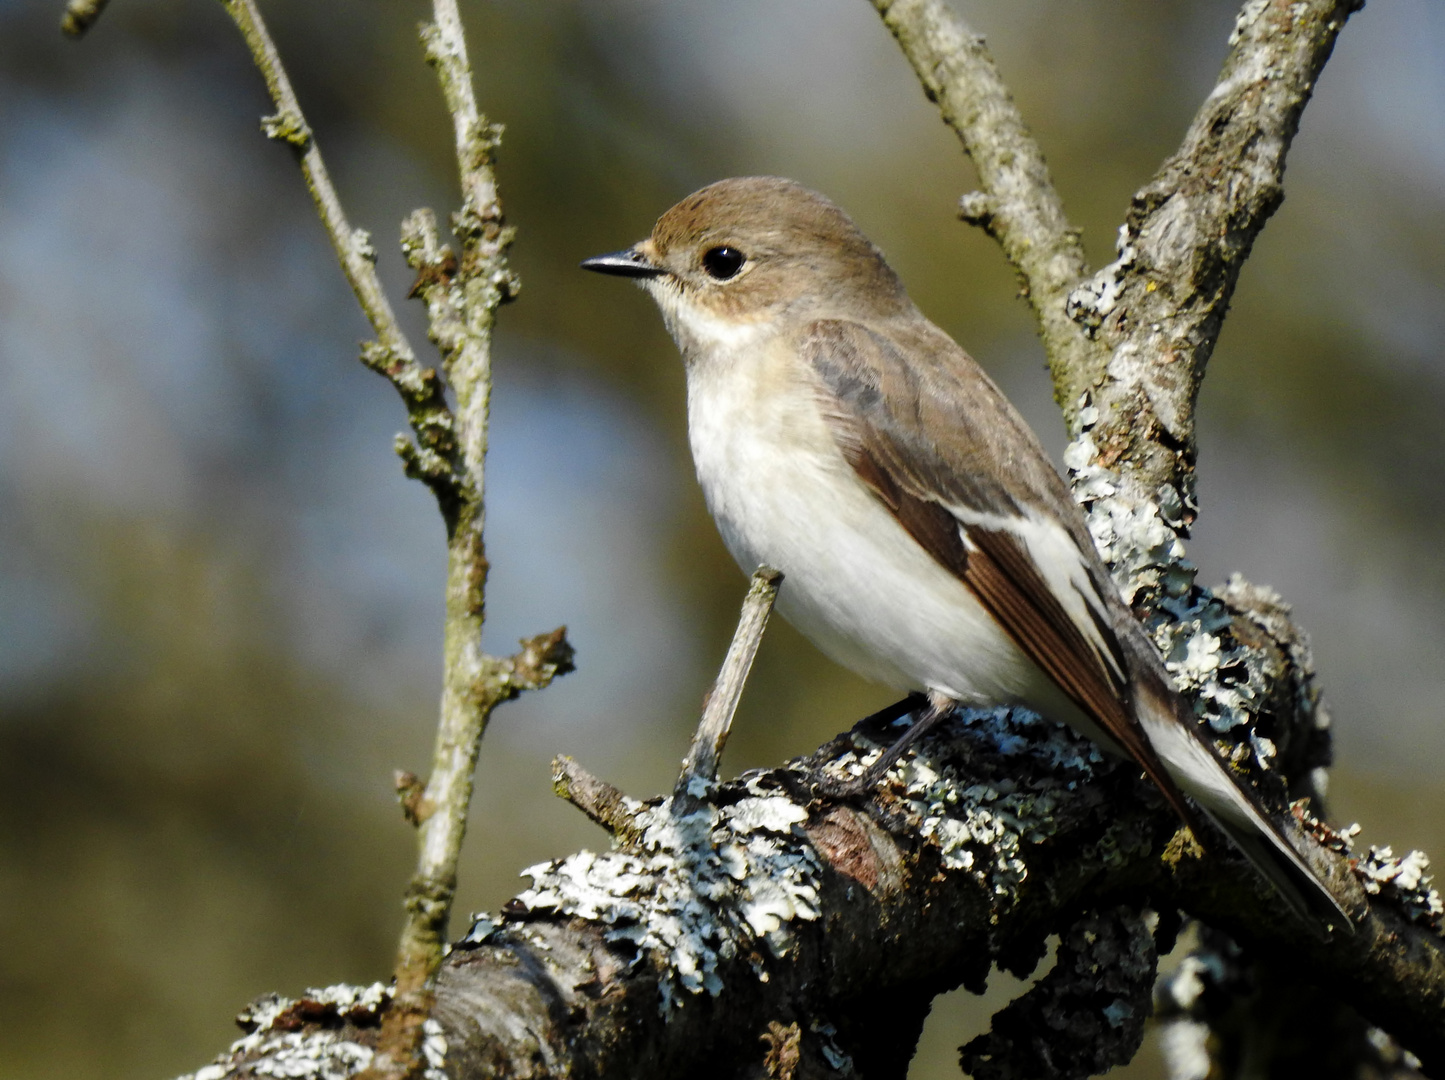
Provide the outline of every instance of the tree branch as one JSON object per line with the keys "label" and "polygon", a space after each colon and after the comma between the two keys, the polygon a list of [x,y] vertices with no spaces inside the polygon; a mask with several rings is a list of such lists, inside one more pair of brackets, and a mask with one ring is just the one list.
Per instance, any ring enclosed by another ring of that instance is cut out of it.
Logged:
{"label": "tree branch", "polygon": [[427,483],[433,490],[449,522],[454,515],[466,481],[459,466],[454,420],[436,372],[419,364],[375,272],[376,251],[368,231],[352,227],[347,218],[317,142],[305,118],[282,61],[254,0],[221,0],[245,40],[277,110],[261,122],[266,137],[292,146],[324,227],[346,277],[378,340],[363,345],[362,362],[388,379],[403,399],[417,443],[399,437],[397,449],[410,475]]}
{"label": "tree branch", "polygon": [[945,123],[954,131],[977,170],[983,190],[966,195],[960,201],[960,217],[983,228],[997,240],[1020,275],[1024,292],[1034,310],[1055,387],[1055,397],[1071,426],[1078,399],[1098,365],[1098,350],[1063,310],[1067,296],[1089,270],[1078,230],[1068,222],[1042,153],[1023,120],[986,47],[985,40],[941,0],[871,0],[918,76],[927,97],[938,105]]}
{"label": "tree branch", "polygon": [[1133,198],[1119,239],[1119,258],[1072,293],[1067,303],[1070,316],[1103,346],[1101,367],[1082,373],[1098,420],[1091,423],[1075,414],[1075,432],[1086,428],[1100,465],[1117,473],[1136,499],[1147,498],[1175,508],[1186,527],[1194,514],[1195,401],[1240,271],[1265,223],[1282,202],[1285,160],[1303,111],[1347,17],[1363,5],[1363,0],[1249,0],[1239,14],[1219,80],[1194,119],[1181,146]]}
{"label": "tree branch", "polygon": [[[1151,968],[1143,906],[1160,912],[1156,947],[1168,948],[1180,907],[1269,961],[1284,962],[1395,1035],[1430,1068],[1445,1069],[1445,939],[1422,855],[1359,854],[1298,804],[1293,814],[1315,840],[1309,856],[1363,913],[1355,935],[1323,941],[1279,906],[1249,866],[1218,841],[1207,861],[1183,844],[1176,823],[1128,765],[1103,763],[1095,747],[1020,710],[966,713],[923,742],[861,806],[819,795],[876,760],[888,736],[856,729],[803,760],[681,797],[634,801],[565,760],[557,764],[558,789],[613,833],[613,852],[584,852],[528,870],[534,885],[462,938],[430,986],[454,879],[427,846],[439,809],[423,821],[423,858],[395,989],[334,987],[295,1001],[268,999],[243,1014],[247,1035],[205,1075],[385,1075],[670,1076],[682,1073],[900,1076],[932,995],[955,984],[981,989],[991,962],[1024,975],[1038,962],[1050,932],[1066,930],[1066,969],[997,1021],[1006,1035],[1010,1015],[1117,1017],[1124,1034],[1099,1047],[1101,1066],[1131,1054]],[[1084,259],[1039,154],[979,40],[937,0],[874,0],[978,168],[984,194],[965,198],[964,215],[988,228],[1023,275],[1075,440],[1068,459],[1100,545],[1131,599],[1152,612],[1149,626],[1180,686],[1198,701],[1213,734],[1281,811],[1293,777],[1323,765],[1328,755],[1306,653],[1277,598],[1237,583],[1216,597],[1197,589],[1177,541],[1192,515],[1193,399],[1243,257],[1277,201],[1284,156],[1312,84],[1353,2],[1250,0],[1241,15],[1224,74],[1179,151],[1135,200],[1119,261],[1081,285]],[[497,132],[477,114],[454,3],[436,0],[436,21],[423,35],[453,114],[464,197],[454,258],[425,213],[409,218],[405,244],[458,400],[456,458],[466,466],[449,521],[447,684],[442,711],[478,737],[495,702],[567,666],[561,634],[534,640],[509,662],[479,653],[483,559],[480,502],[492,313],[514,290],[489,161]],[[435,788],[441,775],[469,788],[476,743],[440,739],[437,766],[424,792],[406,787],[416,812],[460,804]],[[1100,1000],[1069,973],[1103,964],[1119,977]],[[1132,965],[1109,965],[1100,950],[1128,953]],[[1003,1040],[974,1048],[995,1059]],[[473,693],[471,714],[452,693]]]}
{"label": "tree branch", "polygon": [[703,714],[683,763],[675,794],[680,799],[699,796],[717,779],[718,765],[738,704],[768,621],[783,575],[771,567],[759,566],[753,575],[734,636],[718,676],[708,695]]}
{"label": "tree branch", "polygon": [[[440,976],[435,1017],[447,1076],[663,1077],[690,1074],[759,1075],[771,1024],[796,1025],[830,1075],[902,1076],[909,1044],[933,994],[959,984],[981,990],[991,962],[1025,976],[1043,955],[1048,933],[1078,924],[1081,912],[1181,906],[1266,956],[1288,957],[1295,970],[1394,1032],[1431,1067],[1445,1065],[1445,939],[1399,896],[1374,895],[1355,936],[1323,942],[1277,904],[1244,859],[1224,854],[1202,859],[1181,850],[1170,815],[1127,764],[1104,762],[1092,744],[1022,711],[994,710],[952,720],[861,806],[813,796],[822,777],[843,778],[882,753],[887,733],[856,731],[787,766],[724,784],[695,811],[680,816],[672,799],[636,804],[635,837],[610,855],[584,852],[527,870],[535,884],[457,943]],[[218,1065],[220,1077],[269,1061],[276,1070],[302,1053],[364,1056],[375,1029],[328,1014],[301,1027],[302,1040],[281,1041],[295,1027],[256,1032]],[[1111,1015],[1132,1026],[1142,1023],[1152,966],[1136,924],[1123,932],[1135,972],[1086,994],[1073,978],[1033,1000],[1056,1017]],[[1348,875],[1344,854],[1333,855],[1339,873]]]}
{"label": "tree branch", "polygon": [[403,808],[419,830],[419,864],[406,892],[407,919],[398,949],[394,989],[369,1074],[377,1080],[417,1076],[425,1069],[424,1040],[434,994],[434,977],[443,954],[480,742],[494,708],[523,690],[540,688],[572,668],[572,651],[562,629],[528,640],[511,659],[488,656],[481,647],[488,565],[484,551],[485,469],[491,384],[490,341],[497,306],[516,295],[517,283],[504,258],[513,233],[504,224],[490,159],[501,133],[478,113],[456,0],[434,0],[434,22],[421,28],[428,61],[435,67],[453,120],[463,203],[452,224],[463,254],[458,260],[438,236],[434,215],[424,210],[411,215],[403,227],[403,251],[419,277],[413,292],[428,305],[429,335],[441,351],[443,369],[455,395],[456,413],[448,406],[438,373],[419,364],[374,273],[375,251],[367,232],[351,228],[276,49],[254,0],[221,0],[244,36],[278,111],[262,123],[267,136],[290,144],[296,151],[314,201],[349,282],[378,339],[361,350],[365,364],[387,377],[402,396],[416,441],[398,435],[397,448],[408,474],[427,483],[436,495],[448,533],[443,689],[432,769],[427,783],[407,782]]}

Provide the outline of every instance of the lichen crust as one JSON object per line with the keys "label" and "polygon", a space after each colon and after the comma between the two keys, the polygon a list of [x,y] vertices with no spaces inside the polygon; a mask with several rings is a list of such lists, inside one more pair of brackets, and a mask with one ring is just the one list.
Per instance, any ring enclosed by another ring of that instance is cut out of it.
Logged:
{"label": "lichen crust", "polygon": [[681,803],[667,798],[636,813],[637,841],[627,850],[599,854],[585,851],[522,871],[534,882],[508,909],[557,912],[608,924],[607,939],[654,957],[661,976],[661,1011],[666,1012],[682,1003],[679,993],[718,995],[724,989],[719,966],[737,956],[750,956],[755,967],[761,964],[760,944],[775,958],[787,955],[793,941],[793,923],[818,919],[821,860],[799,827],[808,819],[806,808],[749,780],[744,797],[721,805],[708,801]]}

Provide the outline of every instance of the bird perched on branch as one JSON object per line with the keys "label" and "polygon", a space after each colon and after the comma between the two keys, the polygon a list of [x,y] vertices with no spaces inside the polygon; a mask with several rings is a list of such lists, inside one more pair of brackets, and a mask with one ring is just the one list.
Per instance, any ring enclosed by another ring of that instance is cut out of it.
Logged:
{"label": "bird perched on branch", "polygon": [[1221,761],[1172,684],[1155,648],[1120,596],[1090,537],[1079,507],[1022,418],[973,359],[916,308],[880,252],[835,204],[789,180],[750,177],[720,181],[692,194],[662,215],[648,238],[627,249],[585,260],[583,268],[633,279],[654,297],[686,363],[690,441],[699,479],[726,546],[746,572],[763,562],[785,573],[777,609],[824,652],[866,678],[927,696],[928,709],[862,780],[871,787],[903,749],[956,705],[1022,704],[1139,763],[1187,825],[1196,821],[1192,798],[1299,911],[1311,901],[1350,925],[1338,903],[1246,786]]}

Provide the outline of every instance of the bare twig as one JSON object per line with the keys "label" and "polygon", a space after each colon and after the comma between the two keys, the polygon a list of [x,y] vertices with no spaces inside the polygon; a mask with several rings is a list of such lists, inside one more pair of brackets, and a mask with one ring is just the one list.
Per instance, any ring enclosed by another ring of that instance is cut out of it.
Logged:
{"label": "bare twig", "polygon": [[497,307],[517,294],[518,285],[505,260],[513,232],[504,225],[491,161],[502,130],[486,121],[477,110],[463,30],[455,0],[434,0],[434,22],[420,29],[428,61],[436,69],[453,122],[463,202],[452,229],[462,248],[459,260],[440,242],[431,212],[414,213],[403,226],[403,249],[419,276],[414,292],[427,303],[431,337],[441,351],[443,367],[455,395],[456,469],[462,478],[449,520],[443,695],[433,768],[426,795],[437,811],[421,825],[419,864],[407,893],[408,920],[397,953],[394,1001],[384,1017],[378,1052],[367,1074],[377,1080],[419,1075],[424,1066],[421,1038],[434,1000],[434,977],[442,958],[480,741],[494,707],[523,690],[540,688],[572,668],[572,651],[563,629],[522,642],[522,651],[507,661],[485,655],[481,646],[488,564],[485,554],[485,472],[491,388],[491,334]]}
{"label": "bare twig", "polygon": [[782,573],[768,566],[759,566],[752,576],[750,587],[743,604],[739,622],[722,666],[707,699],[701,719],[683,763],[677,786],[678,797],[695,796],[699,793],[692,790],[693,780],[701,780],[705,786],[717,778],[718,765],[741,695],[759,646],[783,577]]}
{"label": "bare twig", "polygon": [[593,775],[570,756],[560,755],[553,760],[553,788],[555,793],[571,803],[604,828],[625,848],[636,836],[635,809],[629,808],[627,796],[613,785]]}
{"label": "bare twig", "polygon": [[67,35],[78,38],[86,33],[103,12],[110,0],[70,0],[61,21],[61,29]]}
{"label": "bare twig", "polygon": [[1098,366],[1095,348],[1065,314],[1063,300],[1089,269],[1078,231],[1070,225],[1039,146],[1025,124],[981,37],[941,0],[871,0],[914,69],[928,98],[938,104],[944,119],[974,163],[984,190],[964,196],[960,204],[961,217],[988,230],[1021,275],[1024,291],[1033,307],[1052,373],[1056,399],[1071,424],[1079,395]]}
{"label": "bare twig", "polygon": [[262,127],[267,137],[290,145],[295,152],[318,213],[348,281],[378,340],[362,347],[362,362],[390,380],[403,399],[417,443],[399,437],[398,449],[409,474],[429,484],[437,495],[450,525],[466,479],[458,466],[454,421],[436,372],[420,365],[379,282],[374,265],[376,256],[369,232],[353,227],[347,218],[319,148],[264,21],[253,0],[222,0],[223,5],[239,28],[264,79],[277,111],[263,120]]}
{"label": "bare twig", "polygon": [[263,125],[268,136],[293,146],[329,237],[378,340],[362,348],[362,361],[391,380],[405,402],[416,442],[399,435],[397,448],[409,475],[425,481],[435,492],[448,532],[443,688],[432,771],[424,787],[408,783],[404,805],[419,830],[419,862],[406,894],[407,920],[398,950],[393,998],[385,1016],[370,1076],[394,1078],[417,1075],[423,1067],[421,1035],[433,1001],[433,980],[443,952],[480,742],[494,707],[571,669],[572,652],[562,629],[528,640],[514,658],[489,657],[481,648],[488,564],[484,553],[485,465],[491,384],[490,341],[496,307],[516,294],[517,284],[504,259],[512,232],[504,226],[490,159],[501,132],[478,114],[456,0],[434,0],[435,21],[421,30],[428,60],[436,68],[454,124],[464,202],[453,223],[463,253],[459,259],[440,240],[432,213],[418,210],[403,226],[403,250],[419,276],[414,293],[427,303],[431,337],[441,351],[444,370],[455,394],[455,414],[448,406],[439,376],[419,364],[376,277],[371,237],[348,223],[314,138],[254,0],[222,0],[246,39],[278,110]]}
{"label": "bare twig", "polygon": [[516,296],[520,286],[505,257],[515,231],[505,226],[492,163],[503,129],[487,120],[477,109],[464,35],[456,0],[434,0],[434,21],[420,30],[428,61],[436,70],[453,123],[456,155],[463,198],[462,208],[453,218],[453,229],[463,248],[455,276],[445,283],[422,291],[431,307],[431,295],[445,287],[454,294],[447,317],[432,322],[432,335],[442,352],[446,372],[457,397],[459,434],[463,460],[480,493],[483,483],[491,384],[490,343],[496,308]]}

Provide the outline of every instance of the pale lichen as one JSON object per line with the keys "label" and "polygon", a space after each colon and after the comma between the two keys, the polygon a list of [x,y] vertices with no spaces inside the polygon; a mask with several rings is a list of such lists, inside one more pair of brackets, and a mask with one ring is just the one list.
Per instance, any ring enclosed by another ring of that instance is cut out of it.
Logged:
{"label": "pale lichen", "polygon": [[[211,1064],[179,1080],[222,1080],[241,1067],[246,1075],[277,1078],[304,1077],[319,1080],[345,1080],[371,1065],[374,1049],[350,1038],[338,1027],[341,1022],[362,1028],[376,1028],[392,990],[380,982],[366,986],[338,985],[320,989],[309,989],[296,1000],[272,994],[253,1002],[237,1016],[237,1022],[247,1033]],[[423,1054],[425,1061],[424,1080],[445,1080],[446,1039],[439,1024],[429,1019],[424,1028]]]}
{"label": "pale lichen", "polygon": [[[936,848],[945,869],[968,873],[990,892],[1001,911],[1011,907],[1026,876],[1025,845],[1044,841],[1054,832],[1055,808],[1068,791],[1090,777],[1103,758],[1096,746],[1059,724],[1044,720],[1025,708],[958,709],[942,732],[945,740],[967,735],[1002,759],[1033,757],[1039,768],[1018,770],[1018,775],[1034,778],[1024,783],[1009,775],[994,775],[983,781],[974,763],[955,761],[947,754],[907,755],[891,768],[887,780],[916,834]],[[852,748],[837,756],[829,767],[848,777],[860,776],[884,751],[885,745],[856,732],[851,735]]]}
{"label": "pale lichen", "polygon": [[1120,225],[1116,244],[1117,258],[1074,289],[1066,299],[1065,310],[1068,317],[1078,323],[1092,337],[1117,305],[1124,289],[1126,272],[1132,268],[1137,258],[1136,241],[1138,237],[1131,224]]}
{"label": "pale lichen", "polygon": [[1122,498],[1120,479],[1103,464],[1090,432],[1099,421],[1099,413],[1085,394],[1078,413],[1082,431],[1063,454],[1076,499],[1084,509],[1088,528],[1127,604],[1145,612],[1144,624],[1176,685],[1216,736],[1228,737],[1233,751],[1252,755],[1260,769],[1269,770],[1278,751],[1273,742],[1255,732],[1252,725],[1271,689],[1265,654],[1238,641],[1231,630],[1234,614],[1216,595],[1195,583],[1196,568],[1186,557],[1180,533],[1183,505],[1178,491],[1167,485],[1153,502]]}
{"label": "pale lichen", "polygon": [[759,943],[776,958],[787,954],[793,941],[792,922],[818,919],[820,859],[798,827],[807,820],[807,811],[791,799],[748,783],[744,797],[719,805],[705,801],[681,805],[668,798],[652,806],[639,805],[634,819],[637,839],[627,850],[601,854],[585,851],[523,871],[534,883],[512,902],[520,910],[560,912],[608,924],[607,939],[655,956],[662,974],[662,1011],[679,1003],[678,992],[719,994],[723,988],[719,965],[741,954],[760,965]]}
{"label": "pale lichen", "polygon": [[1413,850],[1402,857],[1395,857],[1390,846],[1373,846],[1356,862],[1355,871],[1367,892],[1390,900],[1412,922],[1445,936],[1445,905],[1439,892],[1432,886],[1433,878],[1428,872],[1429,860],[1423,851]]}

